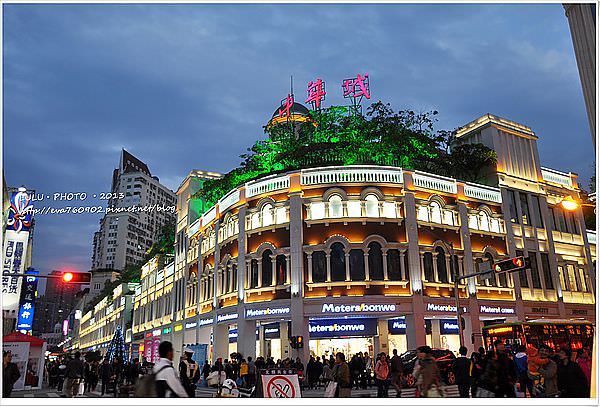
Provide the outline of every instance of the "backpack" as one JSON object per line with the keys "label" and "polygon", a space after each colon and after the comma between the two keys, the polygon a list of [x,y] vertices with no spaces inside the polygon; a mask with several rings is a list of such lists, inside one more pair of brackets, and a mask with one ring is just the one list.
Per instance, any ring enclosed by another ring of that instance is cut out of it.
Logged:
{"label": "backpack", "polygon": [[135,386],[135,392],[134,397],[149,398],[153,398],[158,397],[157,388],[157,384],[156,377],[158,373],[167,368],[173,368],[171,365],[164,366],[155,373],[146,374],[138,379]]}

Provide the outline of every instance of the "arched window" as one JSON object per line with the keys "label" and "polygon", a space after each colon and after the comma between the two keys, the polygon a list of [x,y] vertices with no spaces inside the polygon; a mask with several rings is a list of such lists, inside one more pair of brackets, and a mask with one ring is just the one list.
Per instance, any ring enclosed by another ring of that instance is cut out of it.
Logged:
{"label": "arched window", "polygon": [[351,249],[349,258],[350,264],[350,273],[351,281],[365,281],[365,273],[364,254],[363,250],[359,249]]}
{"label": "arched window", "polygon": [[489,218],[488,214],[484,211],[480,211],[479,214],[479,230],[488,231],[489,231],[489,224],[490,226]]}
{"label": "arched window", "polygon": [[312,264],[313,282],[317,283],[326,281],[327,268],[326,259],[326,255],[324,251],[317,251],[312,253]]}
{"label": "arched window", "polygon": [[272,253],[271,250],[265,250],[262,255],[262,287],[271,286],[273,282],[272,279],[272,262],[271,257]]}
{"label": "arched window", "polygon": [[267,203],[265,204],[264,204],[261,210],[262,216],[262,226],[269,226],[273,224],[273,206],[271,203]]}
{"label": "arched window", "polygon": [[[484,255],[483,261],[486,262],[487,262],[492,266],[494,262],[494,259],[492,255],[488,252],[487,251]],[[496,279],[496,274],[495,274],[488,280],[491,286],[497,286]]]}
{"label": "arched window", "polygon": [[442,223],[442,213],[440,204],[436,201],[432,201],[429,206],[430,206],[430,222],[435,223]]}
{"label": "arched window", "polygon": [[379,217],[379,200],[377,196],[373,194],[368,194],[365,198],[365,208],[366,216],[369,217]]}
{"label": "arched window", "polygon": [[433,265],[433,257],[431,252],[427,252],[423,254],[424,273],[425,277],[425,281],[429,282],[433,282],[435,281]]}
{"label": "arched window", "polygon": [[281,254],[276,257],[276,276],[277,280],[276,284],[279,285],[284,285],[286,282],[286,266],[287,268],[286,260],[286,256]]}
{"label": "arched window", "polygon": [[331,245],[330,259],[331,275],[332,281],[346,281],[346,267],[345,254],[344,247],[342,243],[337,242]]}
{"label": "arched window", "polygon": [[436,260],[438,278],[438,282],[439,281],[443,283],[448,283],[448,275],[446,265],[446,253],[442,247],[439,246],[435,248],[436,255],[437,253]]}
{"label": "arched window", "polygon": [[330,196],[329,199],[329,217],[332,218],[340,218],[343,216],[342,213],[342,199],[340,195],[335,194]]}
{"label": "arched window", "polygon": [[[388,278],[393,281],[401,281],[401,272],[400,257],[399,250],[395,249],[391,249],[387,251],[387,264]],[[368,257],[371,258],[371,256]]]}
{"label": "arched window", "polygon": [[252,259],[251,262],[251,271],[250,288],[257,288],[258,286],[258,277],[259,273],[258,266],[258,262],[256,259]]}
{"label": "arched window", "polygon": [[372,280],[384,280],[383,267],[383,257],[381,245],[377,242],[372,242],[368,245],[369,251],[368,257],[369,265],[369,275]]}
{"label": "arched window", "polygon": [[260,214],[259,212],[255,212],[251,217],[251,223],[252,229],[256,229],[260,227]]}

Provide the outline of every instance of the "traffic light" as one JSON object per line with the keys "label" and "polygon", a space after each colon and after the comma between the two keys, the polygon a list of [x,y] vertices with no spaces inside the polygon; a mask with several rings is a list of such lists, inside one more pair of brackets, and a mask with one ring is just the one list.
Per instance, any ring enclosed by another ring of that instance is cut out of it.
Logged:
{"label": "traffic light", "polygon": [[492,266],[494,272],[499,273],[508,272],[512,272],[524,269],[531,267],[530,266],[529,258],[526,258],[522,256],[517,257],[513,258],[494,263],[493,268]]}
{"label": "traffic light", "polygon": [[297,349],[298,347],[298,337],[296,336],[291,336],[290,339],[290,345],[292,349]]}
{"label": "traffic light", "polygon": [[302,349],[304,345],[303,342],[303,336],[297,336],[296,341],[296,342],[297,349]]}
{"label": "traffic light", "polygon": [[87,272],[72,272],[62,272],[62,282],[69,284],[86,284],[90,283],[91,279],[91,273]]}

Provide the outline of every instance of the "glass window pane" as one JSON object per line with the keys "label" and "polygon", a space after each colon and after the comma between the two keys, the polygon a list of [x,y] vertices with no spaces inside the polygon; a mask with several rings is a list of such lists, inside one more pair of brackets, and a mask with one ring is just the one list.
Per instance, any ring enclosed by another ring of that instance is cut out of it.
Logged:
{"label": "glass window pane", "polygon": [[531,266],[531,270],[532,284],[534,288],[541,288],[541,283],[537,261],[537,257],[535,252],[529,252],[528,255],[530,260]]}
{"label": "glass window pane", "polygon": [[[528,288],[529,286],[528,280],[527,277],[527,273],[525,270],[521,270],[518,272],[520,285],[522,287]],[[516,251],[516,256],[518,257],[523,256],[523,251],[519,250]]]}
{"label": "glass window pane", "polygon": [[387,264],[388,278],[393,281],[401,281],[401,274],[400,257],[398,249],[391,249],[387,251]]}
{"label": "glass window pane", "polygon": [[507,193],[508,193],[509,203],[510,218],[512,223],[519,223],[518,218],[516,206],[516,201],[515,192],[511,190],[508,190]]}
{"label": "glass window pane", "polygon": [[384,276],[383,273],[383,256],[380,243],[375,242],[371,242],[368,247],[369,247],[369,253],[368,257],[369,265],[369,275],[372,280],[383,280]]}
{"label": "glass window pane", "polygon": [[335,194],[329,198],[329,217],[334,218],[341,218],[342,216],[342,199],[339,195]]}
{"label": "glass window pane", "polygon": [[581,291],[586,292],[588,291],[587,286],[584,269],[580,268],[579,269],[579,274],[581,287]]}
{"label": "glass window pane", "polygon": [[542,271],[543,269],[544,280],[546,287],[546,289],[553,289],[554,287],[551,272],[549,261],[549,255],[546,253],[541,253]]}
{"label": "glass window pane", "polygon": [[346,263],[345,256],[344,247],[341,243],[337,242],[331,245],[330,257],[331,277],[332,281],[346,281]]}
{"label": "glass window pane", "polygon": [[327,272],[326,256],[325,252],[321,251],[313,252],[312,258],[312,262],[313,282],[326,282],[326,270]]}
{"label": "glass window pane", "polygon": [[371,194],[370,194],[365,197],[365,201],[366,215],[368,217],[379,217],[379,203],[378,199],[375,195]]}
{"label": "glass window pane", "polygon": [[363,250],[359,249],[351,249],[349,258],[350,262],[350,273],[351,281],[365,281],[365,273],[364,254]]}
{"label": "glass window pane", "polygon": [[579,288],[577,284],[577,280],[575,274],[575,270],[574,266],[569,264],[568,266],[567,264],[567,270],[568,280],[570,288],[570,291],[579,291]]}
{"label": "glass window pane", "polygon": [[527,199],[527,194],[522,192],[519,192],[519,198],[521,206],[523,224],[528,225],[532,222],[531,221],[528,202]]}
{"label": "glass window pane", "polygon": [[425,252],[424,255],[423,259],[424,267],[425,281],[432,282],[436,281],[435,280],[433,266],[433,257],[431,252]]}

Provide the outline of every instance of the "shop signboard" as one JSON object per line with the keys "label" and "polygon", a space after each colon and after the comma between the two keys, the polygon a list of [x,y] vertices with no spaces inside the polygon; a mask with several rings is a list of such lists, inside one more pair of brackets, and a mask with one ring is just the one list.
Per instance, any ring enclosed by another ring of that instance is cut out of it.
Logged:
{"label": "shop signboard", "polygon": [[27,250],[29,236],[29,232],[22,231],[18,232],[7,228],[4,235],[4,243],[2,261],[3,268],[2,287],[2,310],[15,313],[18,312],[22,281],[22,278],[15,276],[9,276],[4,274],[23,274]]}
{"label": "shop signboard", "polygon": [[[426,311],[434,313],[451,314],[456,314],[458,308],[454,305],[444,304],[431,303],[427,303],[426,307]],[[462,313],[467,313],[467,309],[466,307],[462,307]]]}
{"label": "shop signboard", "polygon": [[152,348],[152,361],[153,363],[157,363],[159,360],[160,359],[159,352],[160,339],[154,339],[153,345]]}
{"label": "shop signboard", "polygon": [[377,335],[377,318],[342,318],[338,319],[329,319],[309,320],[309,334],[310,338],[322,338],[357,337],[367,337]]}
{"label": "shop signboard", "polygon": [[272,324],[268,324],[264,326],[264,335],[265,339],[279,339],[280,335],[280,324],[278,323],[274,323]]}
{"label": "shop signboard", "polygon": [[[35,305],[35,296],[36,298],[38,280],[37,277],[27,276],[22,284],[21,296],[18,319],[17,322],[17,329],[22,333],[27,334],[31,333],[34,315]],[[24,273],[34,275],[39,274],[39,272],[33,270],[29,270]]]}
{"label": "shop signboard", "polygon": [[231,313],[227,314],[221,314],[217,315],[217,323],[233,320],[238,318],[238,314],[236,313]]}
{"label": "shop signboard", "polygon": [[459,327],[456,319],[441,319],[439,320],[440,328],[440,334],[445,335],[449,335],[459,334]]}
{"label": "shop signboard", "polygon": [[394,312],[396,311],[396,304],[370,304],[366,303],[356,304],[342,304],[324,303],[321,309],[321,313],[325,314],[329,313],[336,314],[343,314],[347,313],[354,314],[387,313]]}
{"label": "shop signboard", "polygon": [[152,356],[153,346],[153,340],[151,339],[145,341],[144,352],[145,350],[145,360],[148,362],[152,362],[153,360]]}
{"label": "shop signboard", "polygon": [[233,343],[237,342],[238,334],[238,332],[237,328],[230,328],[228,332],[228,335],[229,343]]}
{"label": "shop signboard", "polygon": [[405,335],[406,333],[406,321],[405,317],[399,317],[401,318],[397,318],[388,320],[388,333],[394,335]]}
{"label": "shop signboard", "polygon": [[213,318],[206,318],[204,319],[199,319],[198,322],[198,326],[202,326],[211,325],[213,324],[214,320]]}
{"label": "shop signboard", "polygon": [[282,316],[286,316],[290,315],[291,309],[289,306],[283,306],[281,307],[271,307],[256,309],[247,309],[245,312],[246,319],[261,318],[277,317]]}
{"label": "shop signboard", "polygon": [[480,313],[486,314],[503,315],[513,315],[516,313],[514,307],[498,306],[494,306],[480,305]]}

